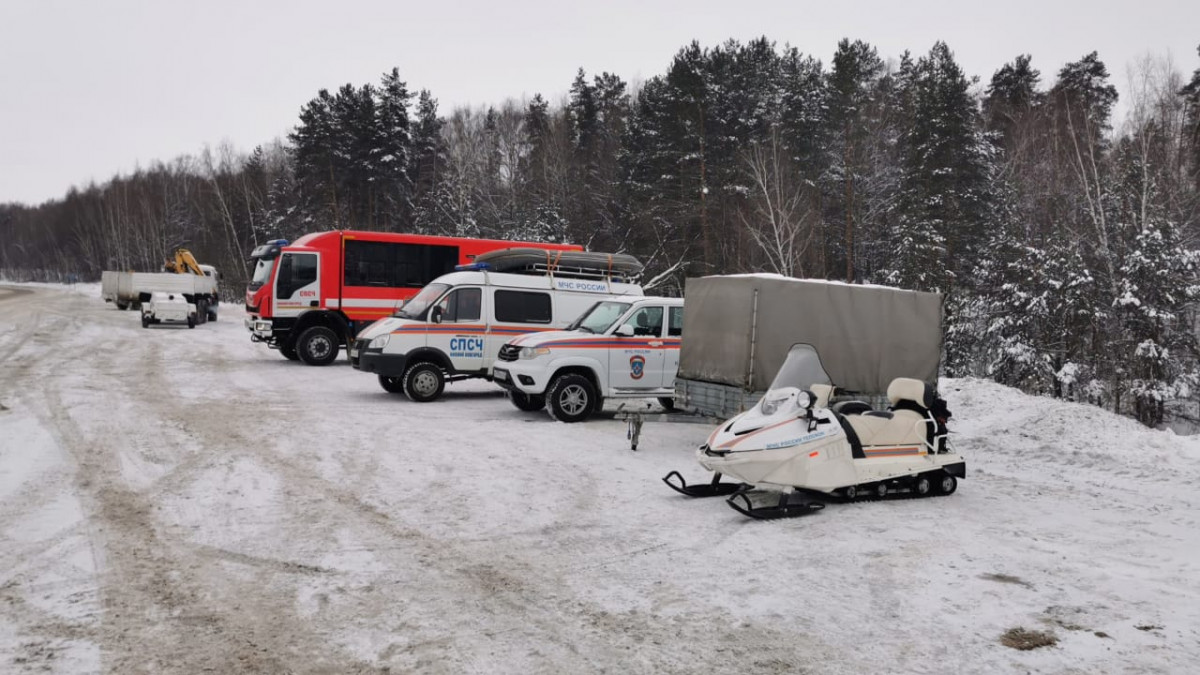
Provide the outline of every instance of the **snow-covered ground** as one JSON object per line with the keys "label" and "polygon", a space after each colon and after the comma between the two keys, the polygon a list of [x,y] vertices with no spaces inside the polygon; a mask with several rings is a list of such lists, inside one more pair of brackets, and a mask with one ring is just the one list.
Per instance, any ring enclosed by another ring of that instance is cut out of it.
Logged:
{"label": "snow-covered ground", "polygon": [[[342,361],[328,368],[305,368],[249,341],[237,308],[198,328],[140,327],[137,314],[103,305],[94,286],[63,290],[28,286],[0,294],[0,672],[736,672],[759,673],[967,672],[1190,673],[1200,657],[1200,439],[1152,431],[1094,408],[1027,396],[985,381],[946,381],[958,448],[968,459],[968,479],[948,498],[838,505],[806,518],[766,523],[745,519],[718,500],[688,500],[658,481],[669,469],[702,480],[692,449],[711,431],[706,425],[647,423],[638,453],[629,451],[623,423],[609,418],[571,426],[517,410],[486,383],[455,384],[443,400],[421,406],[386,392]],[[1000,644],[1000,635],[1016,626],[1054,634],[1058,645],[1022,652]]]}

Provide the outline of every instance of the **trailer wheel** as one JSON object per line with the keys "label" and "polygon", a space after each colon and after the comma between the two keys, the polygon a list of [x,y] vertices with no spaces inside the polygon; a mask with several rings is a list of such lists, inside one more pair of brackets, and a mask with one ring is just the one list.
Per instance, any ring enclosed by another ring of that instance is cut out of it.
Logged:
{"label": "trailer wheel", "polygon": [[445,382],[445,377],[441,368],[431,362],[418,362],[407,369],[403,377],[404,392],[410,400],[421,403],[433,401],[439,397],[444,390]]}
{"label": "trailer wheel", "polygon": [[129,309],[129,304],[124,302],[118,302],[117,301],[116,306],[119,310],[124,311]]}
{"label": "trailer wheel", "polygon": [[328,365],[336,359],[338,354],[338,339],[333,330],[324,326],[313,326],[302,332],[296,343],[296,349],[301,360],[308,365],[315,366],[323,366]]}
{"label": "trailer wheel", "polygon": [[532,395],[519,391],[512,390],[508,392],[508,398],[516,408],[526,412],[534,412],[542,410],[546,404],[546,399],[544,394],[536,395]]}
{"label": "trailer wheel", "polygon": [[914,480],[912,484],[912,489],[914,494],[919,497],[926,497],[931,493],[933,488],[932,483],[927,475],[918,475]]}
{"label": "trailer wheel", "polygon": [[294,344],[283,344],[279,346],[278,350],[287,360],[294,361],[300,359]]}
{"label": "trailer wheel", "polygon": [[547,394],[548,410],[551,417],[560,422],[571,423],[585,421],[598,406],[599,400],[595,387],[586,377],[572,372],[557,377],[551,384]]}
{"label": "trailer wheel", "polygon": [[403,378],[396,376],[389,376],[379,375],[378,380],[382,388],[387,392],[397,394],[403,393]]}
{"label": "trailer wheel", "polygon": [[949,473],[943,473],[943,475],[939,476],[935,483],[938,494],[945,495],[953,494],[956,490],[957,486],[957,478]]}

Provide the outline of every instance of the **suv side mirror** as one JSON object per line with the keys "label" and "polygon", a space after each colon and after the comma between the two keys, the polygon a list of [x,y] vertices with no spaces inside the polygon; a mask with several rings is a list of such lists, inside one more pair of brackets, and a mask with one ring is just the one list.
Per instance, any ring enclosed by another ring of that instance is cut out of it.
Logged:
{"label": "suv side mirror", "polygon": [[430,311],[430,322],[437,324],[442,322],[442,307],[439,305],[435,305]]}
{"label": "suv side mirror", "polygon": [[635,330],[633,326],[626,324],[617,328],[615,332],[615,336],[626,337],[633,337],[635,333]]}

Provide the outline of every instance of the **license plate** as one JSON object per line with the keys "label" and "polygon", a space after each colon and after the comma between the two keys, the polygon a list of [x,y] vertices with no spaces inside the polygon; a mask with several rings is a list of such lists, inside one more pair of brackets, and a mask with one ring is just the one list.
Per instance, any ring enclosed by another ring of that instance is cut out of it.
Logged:
{"label": "license plate", "polygon": [[494,379],[498,381],[504,381],[508,380],[509,376],[508,372],[506,370],[498,368],[494,370]]}

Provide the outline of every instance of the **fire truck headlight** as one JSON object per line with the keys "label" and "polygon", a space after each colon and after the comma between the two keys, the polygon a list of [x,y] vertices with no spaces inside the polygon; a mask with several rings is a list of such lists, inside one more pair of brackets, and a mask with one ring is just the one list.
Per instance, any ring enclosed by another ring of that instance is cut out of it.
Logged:
{"label": "fire truck headlight", "polygon": [[373,349],[382,349],[386,347],[390,340],[390,333],[376,337],[372,339],[369,346]]}

